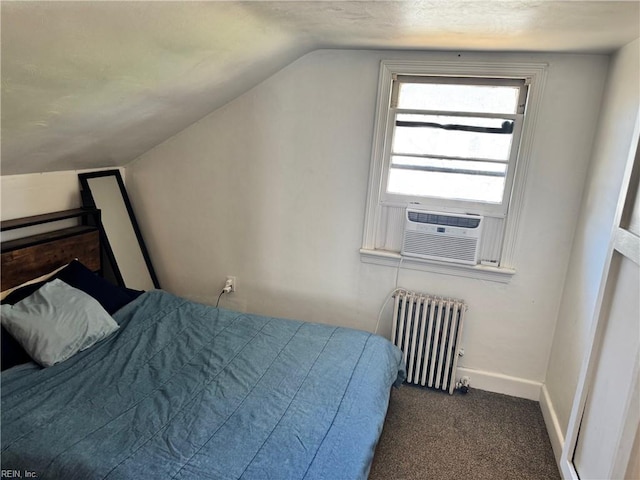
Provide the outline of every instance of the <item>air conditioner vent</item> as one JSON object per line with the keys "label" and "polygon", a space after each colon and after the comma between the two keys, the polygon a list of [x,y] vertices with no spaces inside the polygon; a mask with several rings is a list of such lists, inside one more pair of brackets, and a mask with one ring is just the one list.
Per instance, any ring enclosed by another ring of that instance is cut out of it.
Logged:
{"label": "air conditioner vent", "polygon": [[482,222],[483,217],[474,215],[452,214],[419,210],[410,208],[406,209],[405,227],[402,251],[402,255],[449,262],[474,265],[478,263],[478,254],[481,236]]}
{"label": "air conditioner vent", "polygon": [[456,226],[464,228],[478,228],[481,221],[481,217],[454,216],[450,215],[427,212],[409,211],[407,214],[410,221],[420,223],[425,223],[439,225],[443,225]]}

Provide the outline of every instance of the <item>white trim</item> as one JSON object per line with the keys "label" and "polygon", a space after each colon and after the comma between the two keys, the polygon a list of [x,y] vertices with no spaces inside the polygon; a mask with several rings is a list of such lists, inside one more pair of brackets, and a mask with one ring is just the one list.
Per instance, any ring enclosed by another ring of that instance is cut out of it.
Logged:
{"label": "white trim", "polygon": [[382,172],[386,139],[386,121],[389,102],[391,97],[392,75],[390,68],[384,66],[386,62],[382,61],[381,65],[378,83],[378,90],[376,116],[374,124],[375,127],[373,140],[372,155],[370,164],[369,181],[366,207],[365,214],[365,224],[362,245],[364,249],[371,249],[375,247],[375,240],[378,227],[381,206],[379,203]]}
{"label": "white trim", "polygon": [[639,379],[640,375],[640,359],[637,354],[635,361],[634,370],[632,377],[632,382],[624,409],[625,413],[625,422],[616,447],[617,454],[610,473],[610,478],[624,478],[632,452],[631,452],[635,437],[637,432],[640,427],[640,413],[637,406],[640,405],[640,383]]}
{"label": "white trim", "polygon": [[522,209],[524,202],[524,196],[527,176],[534,143],[534,134],[537,128],[538,116],[546,80],[548,64],[529,64],[531,81],[529,86],[527,106],[527,110],[522,128],[521,142],[516,165],[516,170],[511,191],[511,198],[509,202],[509,213],[505,226],[500,264],[505,267],[515,267],[515,253]]}
{"label": "white trim", "polygon": [[486,391],[497,393],[538,401],[543,383],[530,380],[497,373],[463,367],[458,367],[456,375],[457,379],[467,375],[470,379],[470,387]]}
{"label": "white trim", "polygon": [[564,435],[561,428],[558,417],[546,385],[544,383],[541,390],[539,402],[543,417],[550,440],[558,468],[560,469],[560,463],[562,451],[564,444]]}
{"label": "white trim", "polygon": [[[383,60],[380,67],[375,125],[365,217],[362,247],[363,251],[374,251],[377,231],[379,226],[382,206],[381,199],[384,160],[387,138],[386,134],[389,105],[392,92],[392,79],[394,74],[419,75],[429,75],[506,78],[525,78],[529,86],[529,100],[520,143],[519,154],[509,201],[509,214],[505,225],[500,265],[513,272],[518,230],[522,208],[528,167],[533,149],[533,139],[546,78],[548,63],[523,63],[471,62]],[[361,255],[361,259],[366,262],[371,259],[371,255]],[[445,265],[444,269],[456,270]]]}
{"label": "white trim", "polygon": [[606,324],[603,320],[603,309],[605,302],[605,295],[610,283],[609,273],[611,269],[614,249],[616,242],[616,233],[619,229],[634,162],[640,147],[640,108],[637,107],[635,124],[630,143],[615,214],[609,232],[609,245],[594,309],[589,337],[574,398],[561,458],[560,468],[564,479],[579,479],[573,463],[573,458],[577,443],[580,427],[586,406],[586,402],[599,360],[599,351],[604,337]]}
{"label": "white trim", "polygon": [[375,249],[366,249],[360,249],[361,262],[398,268],[400,265],[404,268],[412,270],[427,271],[437,273],[492,281],[502,283],[509,283],[511,279],[516,272],[515,269],[482,265],[468,265],[447,263],[418,258],[402,257],[401,253]]}
{"label": "white trim", "polygon": [[640,265],[640,237],[629,231],[622,228],[618,228],[614,235],[614,243],[613,248],[637,265]]}
{"label": "white trim", "polygon": [[[405,114],[426,115],[435,116],[460,117],[483,118],[506,119],[515,120],[523,118],[524,114],[514,113],[494,113],[457,111],[435,110],[416,109],[390,107],[390,110],[396,114]],[[434,158],[442,158],[435,154]],[[501,162],[507,163],[508,159]]]}

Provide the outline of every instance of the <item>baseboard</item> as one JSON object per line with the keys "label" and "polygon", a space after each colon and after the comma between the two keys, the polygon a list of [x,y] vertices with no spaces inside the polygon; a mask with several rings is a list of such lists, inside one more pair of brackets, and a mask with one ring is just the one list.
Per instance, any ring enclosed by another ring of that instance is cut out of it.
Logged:
{"label": "baseboard", "polygon": [[468,376],[470,379],[470,387],[492,392],[499,393],[532,400],[539,401],[542,387],[542,383],[524,379],[490,372],[460,367],[457,370],[457,377]]}
{"label": "baseboard", "polygon": [[560,463],[561,455],[564,444],[564,435],[560,426],[559,421],[546,385],[543,384],[541,391],[539,402],[547,430],[550,439],[557,465],[560,467]]}

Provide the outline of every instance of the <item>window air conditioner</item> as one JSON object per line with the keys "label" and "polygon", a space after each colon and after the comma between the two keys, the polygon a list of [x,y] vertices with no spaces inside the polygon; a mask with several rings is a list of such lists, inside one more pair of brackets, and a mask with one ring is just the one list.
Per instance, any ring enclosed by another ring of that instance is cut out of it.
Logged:
{"label": "window air conditioner", "polygon": [[462,214],[453,214],[421,210],[409,207],[406,211],[404,234],[401,254],[405,256],[416,257],[441,261],[473,265],[478,264],[478,256],[482,226],[482,216]]}

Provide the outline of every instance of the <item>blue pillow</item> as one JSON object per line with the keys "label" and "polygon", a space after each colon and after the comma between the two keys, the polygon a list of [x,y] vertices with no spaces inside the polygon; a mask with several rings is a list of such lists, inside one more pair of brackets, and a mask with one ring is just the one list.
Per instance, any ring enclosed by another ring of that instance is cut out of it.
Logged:
{"label": "blue pillow", "polygon": [[12,335],[32,358],[41,365],[47,367],[64,361],[79,352],[85,350],[110,335],[119,328],[115,321],[94,298],[84,292],[70,286],[59,278],[46,283],[38,290],[23,300],[13,305],[5,304],[1,306],[1,323]]}
{"label": "blue pillow", "polygon": [[[40,282],[22,287],[9,294],[1,303],[14,305],[32,294],[46,283],[59,278],[69,285],[82,291],[95,298],[106,311],[111,315],[124,306],[134,300],[144,292],[114,285],[105,279],[94,273],[80,262],[75,260],[46,281]],[[1,332],[1,369],[4,370],[20,364],[26,363],[31,360],[29,356],[20,345],[3,326]]]}

